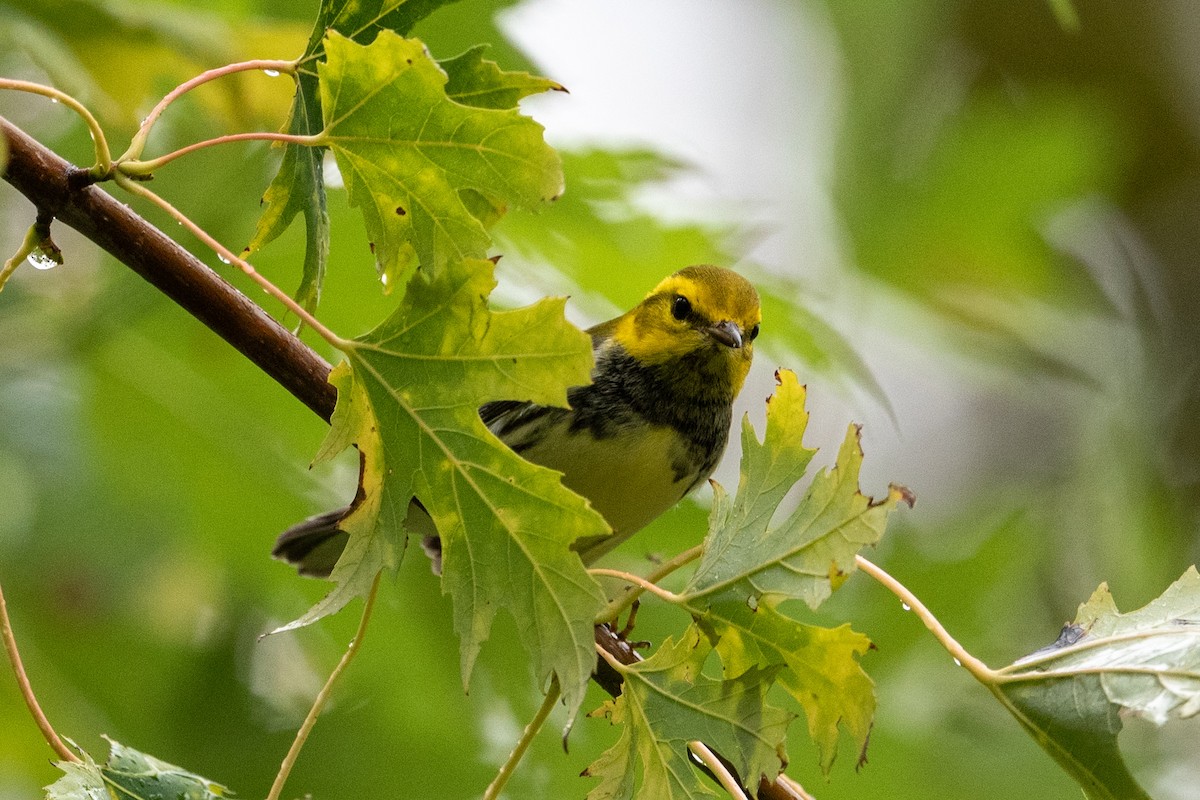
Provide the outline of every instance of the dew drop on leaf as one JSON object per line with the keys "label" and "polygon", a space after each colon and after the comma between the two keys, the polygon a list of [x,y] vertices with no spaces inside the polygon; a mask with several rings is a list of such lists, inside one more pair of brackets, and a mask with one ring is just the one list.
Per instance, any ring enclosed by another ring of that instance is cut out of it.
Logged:
{"label": "dew drop on leaf", "polygon": [[50,102],[54,104],[58,104],[59,102],[58,98],[54,97],[50,97]]}
{"label": "dew drop on leaf", "polygon": [[952,659],[957,667],[958,666],[961,667],[962,665],[961,661],[956,657]]}
{"label": "dew drop on leaf", "polygon": [[271,77],[278,77],[281,73],[277,70],[271,69],[264,69],[263,72],[266,76]]}
{"label": "dew drop on leaf", "polygon": [[36,251],[29,254],[27,258],[28,263],[35,268],[41,270],[48,270],[58,266],[59,262],[48,256]]}
{"label": "dew drop on leaf", "polygon": [[218,252],[217,257],[220,262],[227,265],[233,263],[223,255]]}
{"label": "dew drop on leaf", "polygon": [[902,610],[906,612],[911,611],[911,607],[910,605],[906,603],[902,603]]}

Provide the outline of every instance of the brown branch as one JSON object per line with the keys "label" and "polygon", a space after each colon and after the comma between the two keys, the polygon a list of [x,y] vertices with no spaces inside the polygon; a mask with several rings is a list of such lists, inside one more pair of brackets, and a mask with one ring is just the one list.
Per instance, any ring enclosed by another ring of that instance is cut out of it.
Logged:
{"label": "brown branch", "polygon": [[[9,160],[2,177],[35,204],[40,215],[51,215],[75,229],[128,266],[221,337],[323,419],[329,422],[336,400],[336,391],[327,381],[331,365],[221,277],[146,220],[96,186],[88,186],[86,172],[74,167],[0,116],[0,130],[9,142]],[[596,642],[622,663],[633,663],[641,657],[607,626],[596,626]],[[601,658],[594,681],[614,697],[621,691],[621,676]],[[787,800],[797,796],[779,784],[763,779],[757,791],[758,800]]]}
{"label": "brown branch", "polygon": [[169,237],[97,186],[86,186],[86,172],[74,167],[0,116],[0,130],[8,141],[9,161],[2,176],[36,206],[39,213],[49,214],[75,229],[128,266],[221,337],[327,422],[336,402],[336,391],[327,381],[330,365],[258,306]]}

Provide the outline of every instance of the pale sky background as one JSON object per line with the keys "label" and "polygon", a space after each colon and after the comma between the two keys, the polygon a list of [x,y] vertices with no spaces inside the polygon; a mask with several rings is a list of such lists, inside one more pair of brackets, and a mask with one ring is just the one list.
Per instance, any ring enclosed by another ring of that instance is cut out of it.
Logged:
{"label": "pale sky background", "polygon": [[[502,15],[501,27],[525,52],[536,54],[540,71],[565,85],[571,93],[529,97],[522,108],[545,126],[551,145],[573,148],[591,143],[647,145],[695,165],[694,173],[639,199],[665,218],[733,218],[762,235],[745,260],[804,282],[804,303],[842,333],[866,361],[886,393],[896,418],[866,393],[843,391],[807,374],[800,359],[770,348],[770,319],[764,323],[764,346],[740,403],[759,425],[776,366],[791,366],[809,386],[811,418],[807,445],[821,447],[821,463],[832,460],[849,421],[864,423],[863,491],[878,497],[892,480],[916,490],[923,514],[935,515],[969,480],[971,410],[949,358],[932,359],[906,336],[895,336],[894,325],[916,312],[899,297],[849,271],[829,188],[843,98],[838,45],[830,25],[815,10],[772,0],[744,0],[738,3],[618,0],[598,4],[565,0],[529,0]],[[736,441],[716,476],[725,486],[737,485]],[[887,328],[874,324],[884,316]]]}

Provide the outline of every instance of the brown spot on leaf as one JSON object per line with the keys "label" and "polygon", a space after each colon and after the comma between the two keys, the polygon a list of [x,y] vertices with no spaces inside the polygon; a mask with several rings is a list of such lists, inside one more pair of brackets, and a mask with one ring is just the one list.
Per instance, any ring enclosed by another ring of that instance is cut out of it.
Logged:
{"label": "brown spot on leaf", "polygon": [[404,216],[408,213],[402,206],[398,206],[394,212],[399,216]]}

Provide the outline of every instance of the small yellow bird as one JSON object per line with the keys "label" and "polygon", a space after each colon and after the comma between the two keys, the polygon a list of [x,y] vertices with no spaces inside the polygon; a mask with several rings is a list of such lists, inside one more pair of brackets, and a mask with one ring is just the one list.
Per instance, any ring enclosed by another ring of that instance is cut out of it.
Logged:
{"label": "small yellow bird", "polygon": [[[576,541],[574,547],[588,565],[668,510],[711,475],[725,449],[732,419],[732,405],[748,373],[761,320],[759,297],[751,284],[737,273],[719,266],[689,266],[666,278],[633,310],[590,329],[594,358],[591,384],[568,390],[569,409],[516,401],[497,401],[480,408],[481,420],[507,445],[527,460],[562,473],[564,485],[589,500],[613,530],[611,535]],[[307,519],[281,534],[272,554],[296,565],[302,574],[328,577],[348,538],[338,527],[348,507]],[[431,520],[415,500],[404,525],[422,536],[438,568],[438,547]]]}

